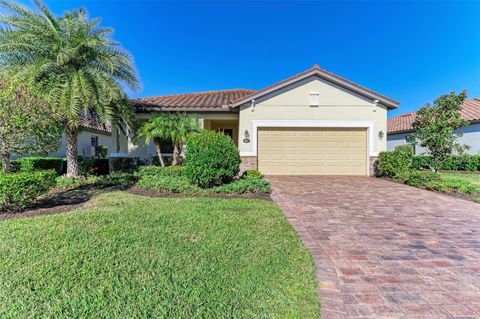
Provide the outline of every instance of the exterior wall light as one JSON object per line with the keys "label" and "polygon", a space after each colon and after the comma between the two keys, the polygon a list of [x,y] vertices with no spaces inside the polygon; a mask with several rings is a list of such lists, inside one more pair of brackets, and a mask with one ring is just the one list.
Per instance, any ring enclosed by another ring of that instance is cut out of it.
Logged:
{"label": "exterior wall light", "polygon": [[244,137],[243,142],[246,143],[250,143],[249,134],[248,130],[245,130],[244,135]]}
{"label": "exterior wall light", "polygon": [[384,135],[384,132],[383,131],[379,131],[378,135],[380,139],[383,139]]}

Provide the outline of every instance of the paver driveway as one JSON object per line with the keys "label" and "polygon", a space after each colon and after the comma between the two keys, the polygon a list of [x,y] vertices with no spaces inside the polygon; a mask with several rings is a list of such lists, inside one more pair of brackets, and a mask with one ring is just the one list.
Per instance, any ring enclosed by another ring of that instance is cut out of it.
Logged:
{"label": "paver driveway", "polygon": [[322,319],[356,317],[385,318],[480,318],[480,205],[470,202],[374,178],[360,177],[285,177],[268,177],[273,186],[272,198],[276,201],[313,255],[317,268],[317,275],[320,285],[319,293],[322,300]]}

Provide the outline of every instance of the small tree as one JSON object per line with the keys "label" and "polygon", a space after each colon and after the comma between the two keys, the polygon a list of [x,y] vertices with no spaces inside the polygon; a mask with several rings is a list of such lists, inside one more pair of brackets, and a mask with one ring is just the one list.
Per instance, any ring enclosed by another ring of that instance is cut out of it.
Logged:
{"label": "small tree", "polygon": [[461,133],[453,134],[454,131],[469,124],[469,122],[461,118],[460,112],[467,93],[463,91],[458,95],[453,92],[449,94],[443,95],[434,100],[433,105],[427,104],[418,111],[416,118],[413,124],[414,133],[412,134],[422,147],[426,148],[432,159],[431,168],[435,173],[444,161],[455,152],[462,153],[467,147],[458,143],[457,139],[463,135]]}
{"label": "small tree", "polygon": [[5,73],[0,75],[0,153],[2,164],[2,171],[6,173],[10,172],[10,157],[14,154],[20,155],[47,154],[53,152],[58,148],[62,131],[62,127],[55,119],[49,107],[35,95],[35,91],[33,87],[20,84],[15,78]]}
{"label": "small tree", "polygon": [[158,158],[162,167],[166,166],[162,156],[161,141],[169,138],[171,133],[170,126],[170,121],[168,113],[159,113],[143,124],[137,131],[136,140],[145,139],[145,144],[149,144],[153,140]]}
{"label": "small tree", "polygon": [[162,166],[165,165],[162,157],[161,142],[163,140],[171,140],[174,147],[172,165],[175,166],[180,164],[181,160],[181,150],[183,144],[192,133],[200,131],[200,127],[198,118],[189,116],[184,112],[162,112],[153,117],[138,130],[137,138],[144,139],[146,144],[153,140],[156,150],[157,155]]}
{"label": "small tree", "polygon": [[175,166],[181,164],[181,153],[183,145],[191,134],[200,131],[200,127],[198,118],[189,116],[184,112],[178,112],[174,113],[171,113],[170,120],[171,118],[171,133],[170,137],[172,141],[174,146],[173,157],[172,165]]}

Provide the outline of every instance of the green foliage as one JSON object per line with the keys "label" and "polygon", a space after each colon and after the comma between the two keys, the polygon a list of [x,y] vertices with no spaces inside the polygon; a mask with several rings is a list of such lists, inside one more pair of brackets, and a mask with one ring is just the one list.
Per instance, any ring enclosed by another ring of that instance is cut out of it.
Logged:
{"label": "green foliage", "polygon": [[53,169],[57,175],[61,175],[63,173],[64,163],[64,158],[46,157],[23,157],[14,161],[18,164],[18,172],[32,172],[44,170],[48,170]]}
{"label": "green foliage", "polygon": [[113,173],[106,175],[97,176],[91,175],[84,178],[76,178],[60,176],[56,178],[55,183],[55,188],[58,189],[72,188],[89,185],[88,186],[100,188],[115,187],[127,187],[133,184],[137,179],[137,178],[134,174],[125,172],[113,172]]}
{"label": "green foliage", "polygon": [[108,175],[109,173],[109,159],[104,158],[90,157],[81,157],[83,158],[79,158],[79,160],[80,170],[83,176],[93,175],[97,176],[104,175]]}
{"label": "green foliage", "polygon": [[31,155],[46,154],[52,152],[59,147],[62,129],[48,105],[38,97],[33,87],[21,82],[9,74],[4,73],[0,73],[0,159],[4,165],[3,172],[9,172],[9,164],[11,155]]}
{"label": "green foliage", "polygon": [[0,309],[0,318],[159,318],[178,319],[193,318],[284,318],[318,319],[320,315],[314,264],[311,256],[275,203],[269,201],[244,199],[184,198],[149,198],[121,192],[109,192],[97,196],[92,204],[70,213],[0,222],[0,282],[2,298]]}
{"label": "green foliage", "polygon": [[138,170],[138,175],[141,176],[168,176],[177,177],[184,176],[184,167],[180,166],[161,167],[155,166],[141,166]]}
{"label": "green foliage", "polygon": [[162,156],[162,141],[167,140],[172,141],[174,148],[173,153],[173,165],[178,165],[180,160],[180,153],[183,144],[191,134],[200,131],[199,119],[184,112],[163,112],[157,114],[144,123],[137,132],[136,139],[139,140],[143,139],[147,145],[153,140],[156,148],[157,156],[161,162],[161,166],[165,166]]}
{"label": "green foliage", "polygon": [[393,152],[380,152],[378,160],[378,176],[385,177],[395,178],[399,175],[407,173],[411,170],[411,166],[413,158],[413,153],[411,145],[403,145],[401,146],[397,146]]}
{"label": "green foliage", "polygon": [[409,175],[404,176],[403,181],[405,184],[416,187],[423,188],[432,187],[433,184],[438,184],[442,182],[440,175],[431,172],[425,171],[413,171],[408,174]]}
{"label": "green foliage", "polygon": [[250,170],[246,170],[242,175],[242,178],[263,178],[263,174],[257,170],[252,169],[248,169]]}
{"label": "green foliage", "polygon": [[189,195],[200,194],[198,195],[215,193],[220,194],[262,193],[270,193],[271,187],[269,182],[263,179],[261,175],[250,173],[251,176],[245,175],[240,180],[235,180],[229,183],[209,188],[202,188],[191,184],[189,180],[185,175],[185,168],[176,166],[166,167],[145,166],[140,168],[138,173],[139,179],[137,186],[142,188],[155,190],[160,192],[171,193],[179,193]]}
{"label": "green foliage", "polygon": [[420,109],[413,124],[413,128],[415,131],[412,135],[419,142],[422,147],[426,148],[431,157],[430,165],[433,170],[438,170],[447,159],[455,152],[462,153],[465,148],[457,142],[457,139],[463,135],[461,133],[453,134],[454,131],[469,124],[469,122],[461,118],[460,113],[464,101],[466,97],[466,92],[462,92],[458,94],[452,93],[441,96],[435,100],[433,106],[428,104]]}
{"label": "green foliage", "polygon": [[[476,155],[462,154],[464,155],[451,156],[445,159],[445,160],[438,169],[441,170],[447,170],[470,171],[480,171],[480,155]],[[412,168],[419,169],[430,169],[432,159],[431,156],[420,155],[422,156],[414,156],[412,166]]]}
{"label": "green foliage", "polygon": [[109,158],[110,170],[112,172],[133,172],[137,170],[140,166],[144,164],[143,160],[137,157],[111,157]]}
{"label": "green foliage", "polygon": [[238,149],[230,138],[221,133],[210,131],[204,131],[190,137],[187,143],[185,161],[185,173],[189,181],[202,187],[210,187],[231,181],[239,172],[240,158]]}
{"label": "green foliage", "polygon": [[123,50],[119,44],[111,39],[112,29],[99,26],[100,19],[90,19],[85,9],[66,11],[62,17],[56,17],[45,5],[36,0],[36,11],[12,1],[0,1],[0,5],[3,9],[2,24],[0,35],[0,62],[3,68],[10,70],[20,79],[35,86],[46,99],[57,120],[63,124],[67,136],[72,137],[67,139],[67,175],[79,176],[76,153],[76,134],[85,114],[94,113],[99,120],[119,119],[128,124],[132,123],[134,115],[122,87],[138,88],[138,82],[130,55]]}
{"label": "green foliage", "polygon": [[0,174],[0,211],[16,211],[25,207],[38,197],[48,191],[55,183],[56,172],[53,169],[48,171],[41,171],[30,173],[20,173]]}
{"label": "green foliage", "polygon": [[102,158],[102,159],[106,159],[108,155],[108,147],[101,145],[95,147],[95,157]]}

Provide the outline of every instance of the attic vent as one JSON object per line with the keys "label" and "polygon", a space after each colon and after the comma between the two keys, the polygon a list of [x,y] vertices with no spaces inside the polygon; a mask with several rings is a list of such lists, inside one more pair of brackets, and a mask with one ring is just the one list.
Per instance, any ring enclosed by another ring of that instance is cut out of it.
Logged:
{"label": "attic vent", "polygon": [[319,105],[319,92],[310,92],[310,106],[314,107],[318,107]]}

